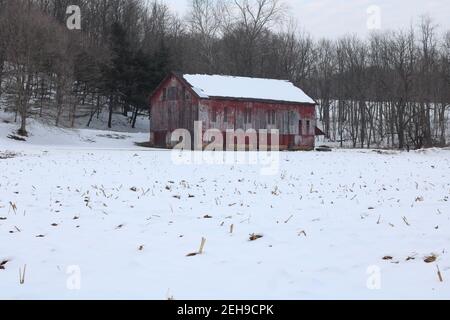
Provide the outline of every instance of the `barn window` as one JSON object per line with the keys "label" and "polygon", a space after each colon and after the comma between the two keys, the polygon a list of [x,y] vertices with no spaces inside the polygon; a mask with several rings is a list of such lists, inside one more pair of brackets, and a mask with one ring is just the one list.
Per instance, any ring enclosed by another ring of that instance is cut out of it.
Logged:
{"label": "barn window", "polygon": [[224,109],[224,123],[228,123],[228,109],[226,106]]}
{"label": "barn window", "polygon": [[308,120],[306,122],[306,131],[308,135],[311,134],[311,122],[312,121]]}
{"label": "barn window", "polygon": [[176,87],[169,87],[168,92],[167,94],[168,98],[169,101],[173,101],[178,99],[178,88]]}
{"label": "barn window", "polygon": [[302,135],[303,135],[303,122],[301,119],[299,122],[299,134]]}
{"label": "barn window", "polygon": [[163,88],[162,100],[164,101],[167,100],[167,89],[165,88]]}
{"label": "barn window", "polygon": [[217,123],[217,111],[214,107],[212,110],[212,112],[211,121],[215,123],[216,121]]}
{"label": "barn window", "polygon": [[244,112],[244,121],[247,125],[248,124],[252,123],[252,109],[250,108],[246,108]]}
{"label": "barn window", "polygon": [[268,113],[268,124],[273,125],[277,124],[276,123],[276,114],[275,110],[269,110]]}
{"label": "barn window", "polygon": [[288,123],[289,127],[293,127],[294,126],[295,112],[293,111],[289,111],[288,116]]}

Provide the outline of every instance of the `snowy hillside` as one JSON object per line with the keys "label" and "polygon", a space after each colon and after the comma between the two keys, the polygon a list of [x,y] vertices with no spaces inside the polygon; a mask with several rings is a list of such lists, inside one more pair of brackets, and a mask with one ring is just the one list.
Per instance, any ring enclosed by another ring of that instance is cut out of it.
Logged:
{"label": "snowy hillside", "polygon": [[[330,153],[279,153],[279,171],[273,176],[262,176],[259,165],[175,165],[171,152],[139,148],[133,143],[147,140],[147,134],[120,134],[91,130],[74,131],[49,128],[36,123],[30,125],[31,136],[26,143],[5,138],[16,126],[0,122],[0,299],[29,298],[81,299],[86,298],[189,299],[238,298],[250,299],[419,298],[450,299],[450,150],[432,150],[407,153],[363,151],[337,151]],[[187,256],[198,251],[202,237],[207,239],[202,254]]]}
{"label": "snowy hillside", "polygon": [[[9,148],[29,150],[30,149],[41,149],[47,147],[56,147],[60,148],[65,147],[79,147],[95,149],[100,148],[129,148],[134,146],[136,142],[144,142],[149,140],[149,133],[144,131],[135,133],[123,132],[126,126],[117,126],[117,131],[108,131],[103,128],[101,130],[83,129],[72,129],[55,127],[33,119],[28,119],[29,133],[29,137],[25,138],[26,142],[22,142],[18,143],[12,139],[8,138],[8,136],[14,135],[18,128],[18,124],[14,122],[14,118],[12,114],[0,111],[0,150],[5,150]],[[115,122],[124,121],[119,116]]]}

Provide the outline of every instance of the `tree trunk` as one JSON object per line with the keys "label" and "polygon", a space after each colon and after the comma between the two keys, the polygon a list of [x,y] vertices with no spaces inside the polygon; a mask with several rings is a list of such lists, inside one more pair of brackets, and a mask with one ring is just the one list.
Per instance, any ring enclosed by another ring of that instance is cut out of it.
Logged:
{"label": "tree trunk", "polygon": [[0,98],[2,95],[2,86],[3,76],[4,64],[4,60],[2,55],[0,53]]}
{"label": "tree trunk", "polygon": [[28,136],[28,133],[26,129],[26,122],[28,114],[28,101],[31,96],[31,84],[33,76],[29,74],[27,74],[25,70],[21,70],[21,75],[18,79],[18,85],[17,110],[20,115],[21,119],[21,125],[18,131],[19,136]]}
{"label": "tree trunk", "polygon": [[18,129],[18,134],[25,137],[29,135],[28,134],[26,128],[26,121],[27,117],[25,109],[20,112],[21,120],[21,126],[19,130]]}
{"label": "tree trunk", "polygon": [[110,99],[109,107],[109,111],[108,124],[108,128],[112,129],[112,121],[114,106],[114,98],[111,94],[109,101]]}
{"label": "tree trunk", "polygon": [[91,110],[91,112],[89,120],[87,124],[87,127],[90,127],[91,123],[93,119],[93,118],[98,111],[99,110],[100,102],[100,95],[98,95],[97,98],[96,103],[96,107]]}
{"label": "tree trunk", "polygon": [[56,109],[57,111],[55,125],[59,126],[62,113],[63,109],[64,91],[63,93],[64,87],[64,81],[60,75],[57,75],[56,94]]}
{"label": "tree trunk", "polygon": [[74,100],[72,104],[71,115],[71,128],[74,128],[75,126],[76,113],[77,105],[77,100],[75,97]]}
{"label": "tree trunk", "polygon": [[441,147],[444,147],[446,144],[446,124],[445,117],[446,105],[444,104],[442,104],[440,109],[439,116],[440,137],[440,143]]}
{"label": "tree trunk", "polygon": [[424,141],[425,147],[429,148],[433,146],[433,142],[431,130],[431,110],[429,104],[430,103],[426,103],[425,109],[424,122],[425,120],[424,129]]}
{"label": "tree trunk", "polygon": [[324,100],[323,113],[323,119],[325,134],[328,139],[330,136],[330,102],[328,98]]}
{"label": "tree trunk", "polygon": [[139,112],[139,108],[137,107],[136,106],[133,113],[132,122],[132,128],[135,129],[138,115]]}
{"label": "tree trunk", "polygon": [[361,148],[363,149],[365,144],[366,136],[366,129],[367,125],[366,120],[365,106],[365,102],[364,100],[360,100],[359,104],[360,114],[360,120],[361,122],[360,127],[361,125],[360,132],[360,136]]}
{"label": "tree trunk", "polygon": [[128,117],[129,107],[127,103],[124,103],[123,108],[123,116]]}

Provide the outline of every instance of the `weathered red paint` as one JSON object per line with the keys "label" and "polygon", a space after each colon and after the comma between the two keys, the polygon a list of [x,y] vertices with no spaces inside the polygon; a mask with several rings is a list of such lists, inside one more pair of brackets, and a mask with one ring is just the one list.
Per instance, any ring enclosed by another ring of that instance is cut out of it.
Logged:
{"label": "weathered red paint", "polygon": [[[316,123],[315,114],[315,105],[272,101],[262,101],[246,99],[228,98],[211,98],[207,99],[201,98],[193,91],[191,87],[182,77],[172,73],[163,81],[150,98],[151,122],[151,141],[155,146],[166,147],[171,147],[170,136],[175,129],[186,129],[193,133],[195,121],[202,121],[204,131],[211,129],[219,129],[226,137],[226,130],[251,129],[259,130],[264,129],[278,129],[280,133],[280,148],[285,149],[314,149]],[[172,100],[164,99],[164,91],[168,96],[171,87],[177,88],[177,98]],[[272,119],[275,112],[275,123],[268,119]],[[245,116],[251,111],[251,117]]]}

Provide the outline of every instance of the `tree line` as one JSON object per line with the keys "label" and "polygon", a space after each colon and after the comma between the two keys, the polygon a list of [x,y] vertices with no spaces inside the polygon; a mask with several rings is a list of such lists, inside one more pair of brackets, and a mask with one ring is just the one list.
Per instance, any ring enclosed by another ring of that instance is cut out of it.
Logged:
{"label": "tree line", "polygon": [[[189,0],[189,11],[185,17],[179,17],[160,0],[0,0],[0,96],[12,97],[11,104],[21,122],[19,133],[26,135],[26,119],[31,116],[48,118],[56,125],[74,126],[76,117],[87,116],[89,126],[93,118],[104,112],[108,114],[108,126],[113,127],[112,116],[114,112],[121,112],[125,115],[132,114],[130,126],[134,126],[138,115],[148,110],[148,96],[170,70],[188,73],[215,73],[291,80],[319,102],[318,116],[328,137],[332,140],[354,147],[367,147],[382,146],[403,148],[409,146],[418,148],[445,145],[447,141],[450,104],[450,31],[441,31],[429,17],[422,17],[418,23],[405,30],[375,32],[365,38],[349,35],[336,39],[319,39],[297,27],[284,0]],[[81,30],[69,30],[66,25],[68,17],[67,9],[72,4],[81,8]]]}

